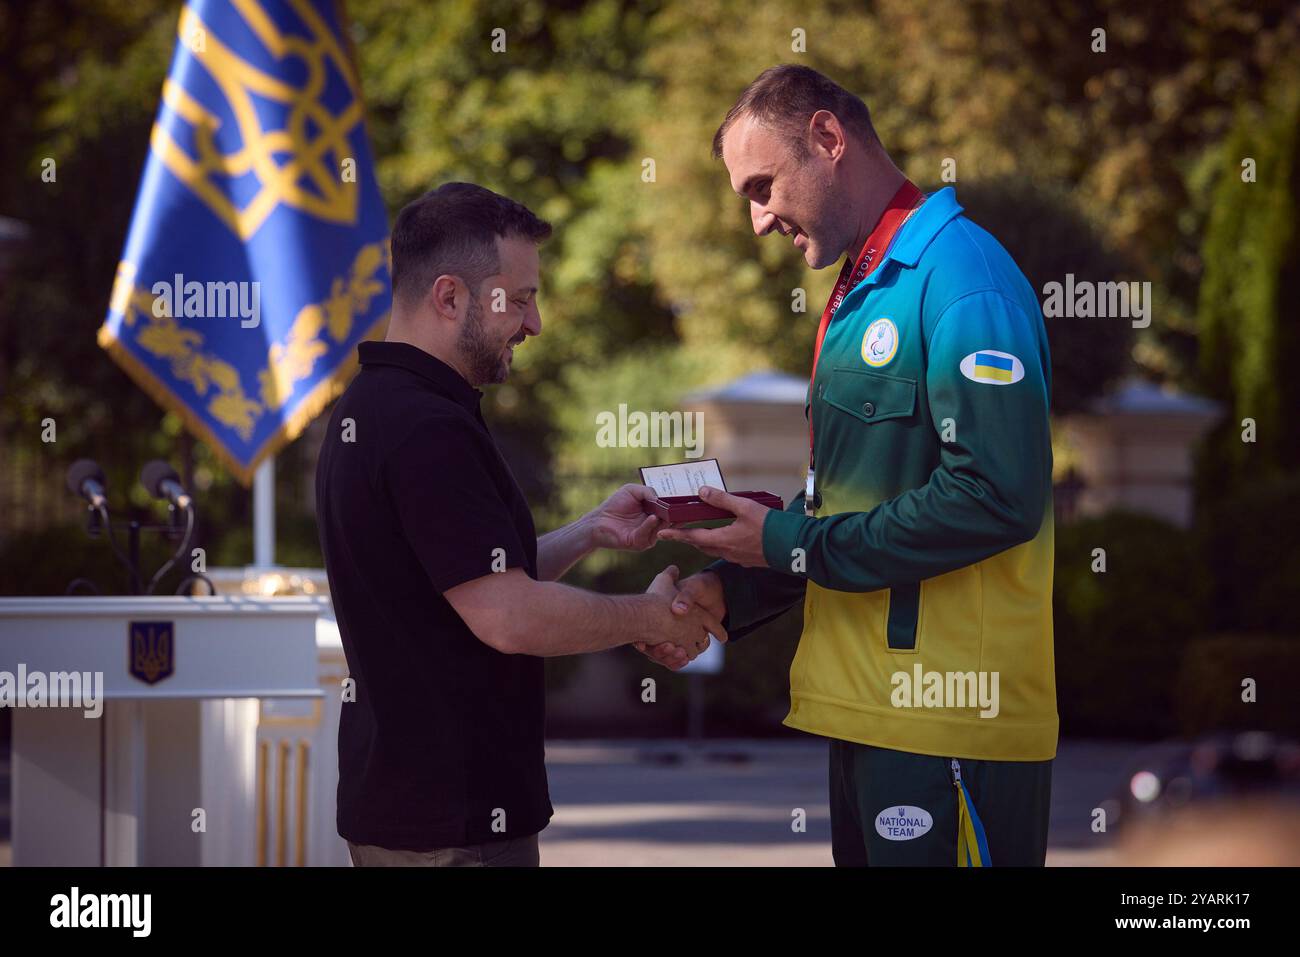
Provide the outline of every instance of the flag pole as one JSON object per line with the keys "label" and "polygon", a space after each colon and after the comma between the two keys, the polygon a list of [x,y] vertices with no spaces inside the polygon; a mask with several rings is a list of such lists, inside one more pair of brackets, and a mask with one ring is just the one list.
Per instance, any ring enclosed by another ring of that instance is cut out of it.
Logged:
{"label": "flag pole", "polygon": [[275,565],[275,455],[267,457],[259,466],[255,473],[253,490],[254,566],[258,568],[268,568]]}

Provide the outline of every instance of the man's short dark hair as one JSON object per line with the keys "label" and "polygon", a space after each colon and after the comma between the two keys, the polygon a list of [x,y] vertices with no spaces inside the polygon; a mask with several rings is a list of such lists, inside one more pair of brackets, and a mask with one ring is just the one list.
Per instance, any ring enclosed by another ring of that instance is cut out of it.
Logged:
{"label": "man's short dark hair", "polygon": [[746,87],[715,133],[712,148],[713,158],[721,158],[724,136],[736,120],[745,114],[785,138],[798,158],[807,156],[806,136],[809,120],[819,109],[833,113],[846,130],[866,146],[879,143],[867,106],[862,100],[819,72],[804,66],[783,64],[764,71]]}
{"label": "man's short dark hair", "polygon": [[455,182],[440,186],[408,204],[398,214],[391,235],[393,297],[411,305],[425,296],[439,275],[458,275],[475,294],[484,279],[498,272],[500,267],[496,238],[525,238],[539,244],[551,236],[552,225],[533,214],[525,205],[471,183]]}

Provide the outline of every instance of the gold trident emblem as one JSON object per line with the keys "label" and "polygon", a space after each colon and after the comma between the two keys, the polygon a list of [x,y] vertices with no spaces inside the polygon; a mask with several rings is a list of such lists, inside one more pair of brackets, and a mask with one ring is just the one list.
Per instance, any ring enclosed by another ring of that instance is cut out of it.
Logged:
{"label": "gold trident emblem", "polygon": [[[310,34],[306,37],[284,34],[256,0],[230,0],[267,51],[280,60],[295,56],[308,67],[304,86],[294,86],[255,67],[218,40],[189,6],[182,8],[177,35],[221,89],[237,126],[242,147],[230,153],[219,152],[213,138],[223,121],[170,78],[164,83],[163,98],[174,113],[193,127],[194,156],[183,149],[160,123],[154,123],[150,148],[178,179],[188,185],[242,241],[248,240],[281,202],[325,221],[350,224],[356,221],[358,189],[356,181],[345,181],[339,170],[352,151],[347,137],[363,116],[352,65],[335,36],[307,0],[287,0]],[[320,100],[332,63],[352,93],[349,105],[335,116]],[[255,107],[254,96],[289,105],[284,129],[265,129]],[[257,193],[240,209],[224,188],[231,179],[251,174],[258,180]]]}
{"label": "gold trident emblem", "polygon": [[173,625],[169,622],[130,622],[131,661],[130,674],[148,684],[154,684],[172,673],[174,665],[173,649],[174,641]]}

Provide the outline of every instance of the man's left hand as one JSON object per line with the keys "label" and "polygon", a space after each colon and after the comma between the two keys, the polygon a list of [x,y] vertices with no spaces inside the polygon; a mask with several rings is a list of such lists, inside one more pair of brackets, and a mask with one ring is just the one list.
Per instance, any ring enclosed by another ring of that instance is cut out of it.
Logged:
{"label": "man's left hand", "polygon": [[683,542],[695,547],[707,555],[720,558],[745,567],[766,567],[762,538],[764,520],[770,508],[748,499],[739,497],[708,486],[702,486],[698,493],[701,500],[707,504],[720,508],[734,515],[737,519],[728,526],[710,529],[686,529],[671,527],[659,531],[658,536],[662,540]]}

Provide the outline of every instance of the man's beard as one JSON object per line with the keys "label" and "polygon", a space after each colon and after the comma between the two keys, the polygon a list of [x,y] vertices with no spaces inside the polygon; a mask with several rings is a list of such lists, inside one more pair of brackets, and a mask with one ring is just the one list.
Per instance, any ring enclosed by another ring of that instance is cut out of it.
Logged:
{"label": "man's beard", "polygon": [[[854,241],[854,230],[847,222],[841,211],[850,207],[848,197],[840,195],[832,180],[828,178],[815,180],[807,186],[811,201],[811,208],[817,212],[815,216],[810,215],[810,222],[804,224],[808,245],[805,249],[805,260],[812,269],[821,269],[839,262],[845,251]],[[814,234],[817,238],[814,259],[810,262],[807,255],[813,244]],[[856,255],[858,249],[852,249],[849,255]]]}
{"label": "man's beard", "polygon": [[472,297],[464,325],[457,340],[457,349],[469,375],[471,385],[498,384],[505,381],[509,373],[508,359],[502,356],[504,345],[524,341],[522,332],[507,343],[494,342],[489,336],[482,322],[483,313],[480,301]]}

